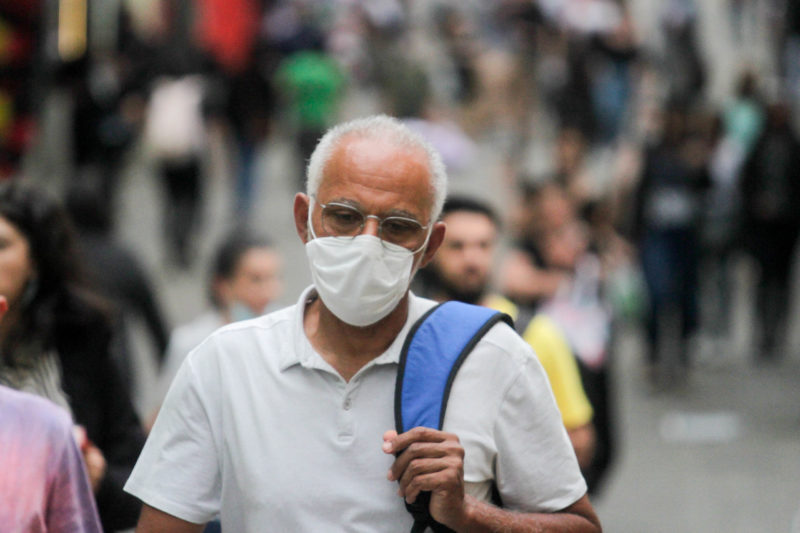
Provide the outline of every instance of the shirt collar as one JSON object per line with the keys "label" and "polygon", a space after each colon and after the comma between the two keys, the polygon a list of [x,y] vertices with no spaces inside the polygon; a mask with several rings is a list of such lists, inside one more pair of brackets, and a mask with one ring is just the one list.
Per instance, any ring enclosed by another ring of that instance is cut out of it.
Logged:
{"label": "shirt collar", "polygon": [[[295,365],[299,364],[305,367],[333,371],[332,367],[314,350],[304,331],[303,322],[306,307],[317,298],[315,289],[312,284],[302,292],[294,309],[293,324],[293,346],[281,350],[281,359],[280,370],[283,371]],[[401,351],[407,335],[413,323],[429,309],[435,302],[415,296],[410,290],[409,293],[409,312],[406,322],[403,327],[387,350],[368,363],[365,367],[376,365],[393,364],[399,363]]]}

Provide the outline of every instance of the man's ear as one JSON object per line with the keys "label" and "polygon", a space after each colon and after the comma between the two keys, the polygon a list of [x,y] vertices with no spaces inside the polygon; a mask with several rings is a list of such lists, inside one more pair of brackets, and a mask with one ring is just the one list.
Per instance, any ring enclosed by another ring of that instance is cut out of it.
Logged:
{"label": "man's ear", "polygon": [[303,243],[307,243],[310,238],[308,229],[308,225],[310,204],[310,200],[308,196],[302,192],[298,192],[294,197],[293,212],[296,230]]}
{"label": "man's ear", "polygon": [[446,231],[446,223],[439,221],[434,224],[428,243],[428,244],[423,253],[423,256],[419,268],[425,267],[433,258],[436,252],[443,242]]}

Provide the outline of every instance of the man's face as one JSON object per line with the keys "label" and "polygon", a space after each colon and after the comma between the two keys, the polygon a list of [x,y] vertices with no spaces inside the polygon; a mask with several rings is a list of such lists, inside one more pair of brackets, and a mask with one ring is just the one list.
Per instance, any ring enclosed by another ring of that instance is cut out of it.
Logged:
{"label": "man's face", "polygon": [[491,219],[484,214],[466,211],[455,211],[447,215],[443,220],[447,226],[443,242],[431,264],[442,286],[441,289],[451,297],[471,303],[476,303],[489,286],[492,265],[497,235],[497,229]]}

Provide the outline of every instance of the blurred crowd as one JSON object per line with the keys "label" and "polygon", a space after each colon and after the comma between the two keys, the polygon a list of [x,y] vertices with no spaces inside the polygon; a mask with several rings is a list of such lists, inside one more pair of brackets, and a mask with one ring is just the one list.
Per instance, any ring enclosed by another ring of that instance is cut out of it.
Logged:
{"label": "blurred crowd", "polygon": [[[9,245],[0,231],[0,293],[12,304],[0,330],[0,383],[46,396],[69,409],[92,443],[83,447],[103,525],[110,530],[131,527],[135,514],[119,483],[132,466],[153,413],[134,413],[128,397],[133,379],[126,317],[136,313],[146,324],[165,390],[182,357],[215,327],[268,311],[280,292],[281,253],[251,226],[265,147],[278,139],[291,145],[294,161],[284,176],[293,191],[304,188],[304,165],[323,131],[345,117],[350,98],[370,97],[379,111],[400,118],[439,148],[452,178],[469,171],[482,146],[490,146],[499,163],[483,197],[461,199],[491,220],[491,235],[483,244],[465,239],[441,250],[454,262],[422,272],[416,290],[430,297],[482,302],[490,295],[501,297],[528,318],[546,315],[566,339],[593,415],[592,451],[582,465],[593,492],[599,489],[614,452],[613,345],[620,326],[641,326],[646,343],[642,358],[650,384],[662,388],[684,380],[702,348],[722,356],[732,345],[732,288],[737,267],[754,264],[756,335],[751,357],[756,363],[777,363],[787,354],[792,270],[800,228],[800,143],[796,130],[800,99],[800,6],[788,0],[726,0],[721,25],[736,58],[722,84],[703,39],[700,0],[461,0],[360,2],[352,0],[0,0],[0,228],[24,241],[33,256],[14,282],[2,259]],[[131,160],[149,165],[164,188],[163,247],[178,269],[196,264],[198,243],[208,228],[202,219],[203,185],[210,171],[209,154],[214,141],[224,145],[234,231],[227,233],[208,268],[208,310],[189,324],[168,324],[148,273],[134,253],[114,236],[121,177]],[[57,176],[31,175],[46,102],[56,92],[69,102],[68,166]],[[644,9],[653,16],[646,28],[636,16]],[[498,182],[508,188],[502,194],[487,189]],[[75,340],[99,339],[91,350]]]}

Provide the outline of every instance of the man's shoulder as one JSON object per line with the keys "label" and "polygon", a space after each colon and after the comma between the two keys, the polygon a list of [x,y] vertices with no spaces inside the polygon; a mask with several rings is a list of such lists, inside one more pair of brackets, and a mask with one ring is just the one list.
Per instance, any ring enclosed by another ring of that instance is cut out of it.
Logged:
{"label": "man's shoulder", "polygon": [[[508,363],[515,366],[525,363],[526,359],[530,354],[529,348],[511,326],[504,321],[499,321],[490,328],[478,341],[473,351],[490,353],[496,364]],[[438,302],[425,298],[413,296],[410,315],[412,321],[418,320],[427,311],[436,306]],[[501,300],[491,302],[499,304],[497,306],[488,304],[484,306],[508,314],[515,309],[503,306]],[[469,359],[475,357],[471,355]]]}
{"label": "man's shoulder", "polygon": [[293,345],[293,338],[295,330],[295,306],[290,306],[256,318],[226,324],[212,331],[199,343],[190,356],[195,362],[201,362],[196,366],[201,367],[211,359],[224,358],[227,364],[244,357],[263,357],[265,353],[270,353],[277,348],[284,350]]}

